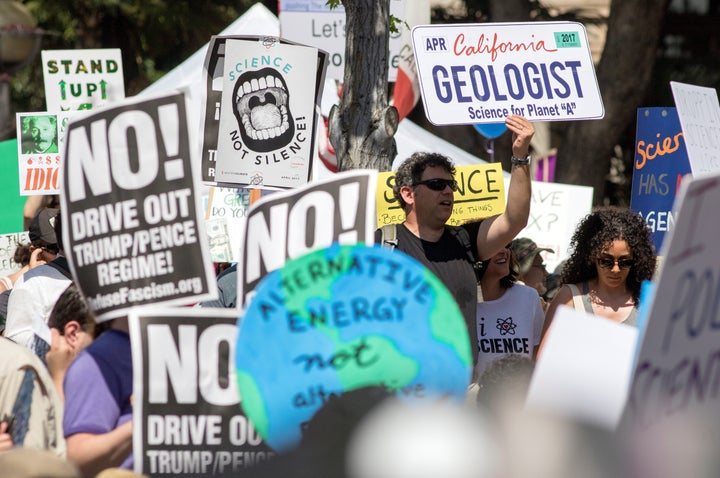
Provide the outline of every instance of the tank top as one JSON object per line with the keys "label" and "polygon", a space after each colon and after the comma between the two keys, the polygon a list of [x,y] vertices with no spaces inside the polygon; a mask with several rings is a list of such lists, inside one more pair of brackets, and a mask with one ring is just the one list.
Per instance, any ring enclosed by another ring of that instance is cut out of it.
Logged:
{"label": "tank top", "polygon": [[[576,310],[583,310],[590,314],[595,315],[592,306],[589,294],[589,286],[587,281],[582,282],[582,294],[575,284],[567,284],[573,295],[573,299]],[[638,310],[637,306],[633,306],[632,310],[624,320],[619,323],[621,323],[635,327],[637,327],[638,314]]]}

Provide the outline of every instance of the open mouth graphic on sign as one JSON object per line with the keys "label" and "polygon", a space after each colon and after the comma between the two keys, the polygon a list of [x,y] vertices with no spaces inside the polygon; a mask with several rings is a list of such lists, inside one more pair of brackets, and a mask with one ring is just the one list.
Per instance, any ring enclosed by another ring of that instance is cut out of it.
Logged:
{"label": "open mouth graphic on sign", "polygon": [[252,150],[260,152],[266,152],[279,149],[285,146],[292,140],[294,133],[294,123],[289,108],[289,97],[286,84],[282,76],[275,70],[271,68],[265,68],[260,70],[247,72],[241,75],[236,82],[233,93],[234,102],[233,111],[238,123],[242,139],[245,145]]}

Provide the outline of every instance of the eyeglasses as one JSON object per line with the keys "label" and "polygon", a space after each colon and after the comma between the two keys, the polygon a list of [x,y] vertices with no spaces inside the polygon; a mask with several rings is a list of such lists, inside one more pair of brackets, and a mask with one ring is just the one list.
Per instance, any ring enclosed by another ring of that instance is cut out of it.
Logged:
{"label": "eyeglasses", "polygon": [[415,183],[415,186],[424,185],[430,189],[436,191],[441,191],[449,186],[453,192],[458,190],[458,186],[457,182],[453,179],[447,179],[435,178],[422,181]]}
{"label": "eyeglasses", "polygon": [[616,263],[620,269],[627,269],[631,268],[634,264],[634,260],[626,258],[622,259],[617,259],[610,257],[601,257],[597,259],[597,264],[601,267],[609,270],[613,268]]}

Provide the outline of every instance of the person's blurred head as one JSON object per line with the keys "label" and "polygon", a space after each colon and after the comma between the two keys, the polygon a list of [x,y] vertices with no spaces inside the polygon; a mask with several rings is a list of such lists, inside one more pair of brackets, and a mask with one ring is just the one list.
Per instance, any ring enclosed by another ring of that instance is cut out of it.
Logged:
{"label": "person's blurred head", "polygon": [[60,296],[54,306],[48,319],[48,326],[56,331],[66,339],[69,345],[78,352],[90,344],[98,334],[107,328],[107,323],[97,325],[93,314],[84,298],[75,285],[71,284]]}
{"label": "person's blurred head", "polygon": [[553,253],[554,251],[548,248],[540,248],[531,238],[517,238],[512,241],[511,245],[515,258],[517,262],[519,279],[529,286],[535,288],[541,297],[546,293],[547,289],[546,279],[548,275],[541,252],[545,251]]}
{"label": "person's blurred head", "polygon": [[56,220],[59,213],[59,209],[46,207],[39,210],[35,216],[31,221],[28,228],[28,232],[32,250],[37,249],[42,249],[44,258],[42,260],[52,261],[60,250],[58,244],[55,228]]}
{"label": "person's blurred head", "polygon": [[517,282],[517,276],[515,263],[512,251],[509,244],[508,244],[489,259],[482,279],[481,284],[488,284],[494,281],[499,281],[502,288],[507,289]]}
{"label": "person's blurred head", "polygon": [[494,361],[484,370],[478,381],[479,385],[477,400],[478,405],[492,411],[497,411],[501,408],[515,406],[520,407],[524,404],[535,365],[534,361],[526,355],[514,354],[509,354]]}
{"label": "person's blurred head", "polygon": [[29,244],[18,243],[15,250],[13,257],[13,262],[21,266],[25,266],[29,264],[31,255],[31,248]]}

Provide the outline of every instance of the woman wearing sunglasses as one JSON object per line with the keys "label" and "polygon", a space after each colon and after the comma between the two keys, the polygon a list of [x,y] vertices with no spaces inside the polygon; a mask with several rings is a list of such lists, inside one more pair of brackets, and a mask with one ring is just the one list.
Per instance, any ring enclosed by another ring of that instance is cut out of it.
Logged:
{"label": "woman wearing sunglasses", "polygon": [[572,253],[562,269],[562,286],[547,309],[546,330],[549,325],[557,308],[561,304],[621,323],[635,326],[637,322],[637,309],[641,285],[644,280],[650,280],[655,270],[656,260],[651,231],[642,217],[626,208],[612,207],[603,207],[597,209],[582,220],[573,235],[570,246]]}

